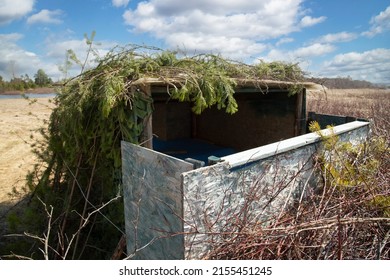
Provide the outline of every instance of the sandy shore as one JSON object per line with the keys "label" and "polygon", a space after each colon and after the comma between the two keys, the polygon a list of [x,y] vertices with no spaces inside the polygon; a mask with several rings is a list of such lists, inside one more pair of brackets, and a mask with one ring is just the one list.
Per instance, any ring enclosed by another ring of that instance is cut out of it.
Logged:
{"label": "sandy shore", "polygon": [[[13,199],[9,195],[13,188],[21,189],[25,184],[25,177],[34,164],[35,158],[31,150],[30,145],[35,142],[40,135],[36,130],[44,125],[44,119],[49,119],[53,107],[48,98],[37,98],[38,102],[31,104],[26,99],[0,99],[0,135],[1,139],[0,144],[0,203],[10,202]],[[30,136],[34,136],[33,140]]]}
{"label": "sandy shore", "polygon": [[11,90],[3,91],[5,92],[0,91],[0,95],[19,95],[25,93],[43,94],[52,93],[56,92],[56,88],[52,87],[42,87],[44,88],[27,89],[29,90],[21,91]]}

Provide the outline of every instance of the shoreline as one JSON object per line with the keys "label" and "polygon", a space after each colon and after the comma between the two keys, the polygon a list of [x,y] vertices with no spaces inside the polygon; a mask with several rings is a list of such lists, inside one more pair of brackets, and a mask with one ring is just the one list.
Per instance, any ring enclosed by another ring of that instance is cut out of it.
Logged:
{"label": "shoreline", "polygon": [[40,88],[35,88],[21,91],[19,90],[10,90],[0,91],[0,95],[15,95],[28,94],[32,93],[33,94],[44,94],[55,93],[56,91],[56,87],[38,87]]}

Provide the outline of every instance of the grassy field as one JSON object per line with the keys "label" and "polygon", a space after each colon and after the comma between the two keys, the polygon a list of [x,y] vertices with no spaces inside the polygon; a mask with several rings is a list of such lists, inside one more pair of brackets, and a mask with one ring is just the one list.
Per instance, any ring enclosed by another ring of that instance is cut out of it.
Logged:
{"label": "grassy field", "polygon": [[367,119],[372,122],[372,129],[375,134],[380,135],[384,135],[389,141],[390,119],[390,90],[372,89],[331,89],[323,92],[308,93],[307,98],[307,111],[313,111],[317,113],[348,116]]}

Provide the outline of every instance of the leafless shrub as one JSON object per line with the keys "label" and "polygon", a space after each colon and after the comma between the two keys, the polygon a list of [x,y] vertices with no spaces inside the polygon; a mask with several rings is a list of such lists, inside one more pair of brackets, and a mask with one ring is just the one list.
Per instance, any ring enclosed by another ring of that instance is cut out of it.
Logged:
{"label": "leafless shrub", "polygon": [[[7,238],[13,237],[20,238],[26,238],[37,242],[34,246],[38,246],[38,250],[42,253],[45,260],[49,260],[51,258],[66,260],[73,248],[74,244],[77,240],[80,233],[94,218],[97,214],[103,215],[101,211],[106,207],[122,197],[118,193],[117,196],[98,206],[93,206],[94,210],[83,214],[85,215],[77,214],[81,217],[81,222],[77,230],[70,236],[63,236],[61,231],[52,231],[54,223],[53,218],[53,205],[48,206],[39,198],[38,199],[41,203],[43,205],[44,211],[47,217],[47,224],[45,232],[40,236],[26,232],[22,234],[7,234],[3,236]],[[10,254],[1,256],[2,258],[17,259],[34,259],[32,258],[11,252]]]}
{"label": "leafless shrub", "polygon": [[366,206],[370,200],[370,195],[366,193],[355,194],[351,196],[340,193],[337,188],[323,190],[322,194],[312,194],[294,208],[288,209],[266,224],[252,223],[238,225],[234,233],[226,234],[220,243],[213,244],[213,248],[207,259],[213,259],[388,259],[390,252],[390,219],[376,216],[376,210]]}

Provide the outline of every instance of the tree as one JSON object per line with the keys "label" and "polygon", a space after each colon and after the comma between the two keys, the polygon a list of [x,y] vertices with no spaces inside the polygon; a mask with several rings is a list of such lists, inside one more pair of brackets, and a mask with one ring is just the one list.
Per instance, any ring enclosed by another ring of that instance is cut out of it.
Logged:
{"label": "tree", "polygon": [[26,89],[25,84],[22,78],[12,78],[9,83],[10,87],[15,90],[22,91]]}
{"label": "tree", "polygon": [[53,83],[51,79],[44,71],[45,70],[39,69],[35,75],[34,76],[35,80],[35,84],[39,86],[45,86]]}
{"label": "tree", "polygon": [[26,74],[23,76],[22,74],[21,78],[23,81],[25,85],[25,88],[29,89],[30,88],[35,88],[36,84],[34,82],[29,76],[30,75]]}
{"label": "tree", "polygon": [[2,76],[0,74],[0,92],[3,92],[5,89],[5,85],[6,85],[5,81],[4,81]]}

